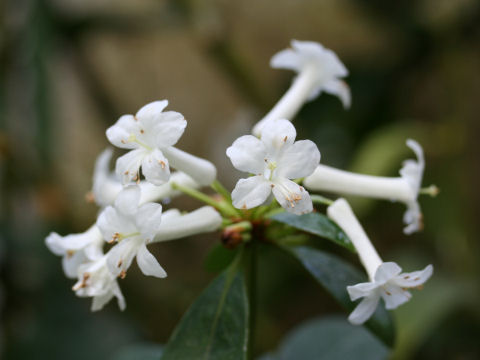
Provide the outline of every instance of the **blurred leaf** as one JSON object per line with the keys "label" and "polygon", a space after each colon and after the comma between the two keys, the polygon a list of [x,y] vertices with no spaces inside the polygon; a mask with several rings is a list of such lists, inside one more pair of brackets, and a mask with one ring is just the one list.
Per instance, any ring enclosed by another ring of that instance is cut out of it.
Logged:
{"label": "blurred leaf", "polygon": [[392,359],[407,359],[412,358],[418,349],[431,334],[438,331],[439,324],[446,318],[456,310],[469,306],[473,309],[478,308],[478,284],[474,281],[471,282],[465,281],[460,282],[435,274],[425,286],[425,291],[417,291],[414,295],[414,300],[395,310],[394,313],[398,326],[398,338]]}
{"label": "blurred leaf", "polygon": [[162,360],[170,360],[175,359],[236,360],[246,359],[248,347],[248,302],[243,273],[230,267],[228,270],[219,275],[197,299],[190,307],[177,326],[165,348]]}
{"label": "blurred leaf", "polygon": [[114,355],[111,360],[159,360],[163,352],[163,346],[155,344],[136,344],[134,345],[130,345],[123,348]]}
{"label": "blurred leaf", "polygon": [[[346,288],[348,286],[367,281],[366,277],[351,265],[334,255],[304,246],[284,248],[295,256],[310,274],[347,310],[351,311],[356,307],[356,303],[352,302],[349,297]],[[368,328],[390,347],[393,345],[395,332],[391,316],[383,306],[378,306],[376,311],[369,321],[364,325]]]}
{"label": "blurred leaf", "polygon": [[216,244],[210,251],[207,256],[205,260],[204,266],[207,271],[214,272],[219,272],[223,270],[228,267],[228,266],[232,261],[237,253],[236,249],[228,249],[224,247],[224,246],[220,244]]}
{"label": "blurred leaf", "polygon": [[297,215],[285,212],[274,215],[271,219],[288,225],[295,228],[320,237],[333,241],[333,242],[346,248],[355,253],[355,248],[346,234],[334,223],[328,219],[325,215],[318,213],[312,213],[301,215]]}
{"label": "blurred leaf", "polygon": [[379,360],[387,358],[389,350],[383,343],[362,327],[351,325],[344,317],[336,316],[330,316],[326,318],[309,320],[292,330],[286,337],[280,346],[279,350],[274,353],[264,356],[259,360],[343,360],[347,359],[366,360]]}

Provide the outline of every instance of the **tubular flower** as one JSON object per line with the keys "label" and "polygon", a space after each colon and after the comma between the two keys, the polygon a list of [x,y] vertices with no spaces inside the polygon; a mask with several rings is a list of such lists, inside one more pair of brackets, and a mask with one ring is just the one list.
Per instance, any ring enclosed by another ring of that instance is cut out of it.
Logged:
{"label": "tubular flower", "polygon": [[387,177],[380,177],[347,172],[323,165],[319,165],[312,174],[304,179],[303,184],[309,190],[334,192],[342,194],[356,195],[403,202],[407,207],[403,221],[407,225],[404,229],[404,233],[409,234],[423,229],[422,214],[417,200],[421,185],[425,164],[422,147],[415,141],[410,138],[407,142],[407,146],[411,148],[417,156],[417,160],[406,160],[400,172],[400,177],[393,178]]}
{"label": "tubular flower", "polygon": [[352,301],[354,301],[360,298],[364,298],[350,315],[348,320],[353,324],[357,325],[363,323],[369,319],[375,311],[381,297],[383,299],[387,309],[394,309],[411,299],[411,293],[406,289],[420,287],[429,279],[433,272],[433,266],[429,265],[423,270],[410,273],[401,273],[401,269],[395,262],[383,262],[376,251],[357,219],[346,200],[340,198],[327,208],[327,215],[340,226],[349,237],[356,249],[361,261],[365,268],[371,282],[362,283],[346,287]]}
{"label": "tubular flower", "polygon": [[112,275],[108,269],[106,262],[107,257],[105,255],[95,260],[81,265],[78,270],[78,281],[72,288],[78,297],[93,297],[91,309],[93,311],[101,310],[114,296],[117,297],[118,306],[123,311],[126,306],[125,301],[115,276]]}
{"label": "tubular flower", "polygon": [[107,265],[111,273],[115,276],[119,276],[124,277],[135,256],[140,269],[146,275],[150,275],[162,278],[166,276],[166,273],[154,257],[147,249],[146,245],[151,242],[158,231],[161,223],[162,207],[160,204],[149,202],[139,206],[140,196],[140,190],[138,186],[131,185],[125,188],[117,197],[113,206],[109,206],[102,211],[97,220],[97,224],[105,240],[111,243],[118,242],[107,254]]}
{"label": "tubular flower", "polygon": [[317,147],[312,141],[304,140],[295,142],[296,132],[294,127],[287,119],[271,121],[263,127],[260,139],[250,135],[246,135],[239,138],[227,149],[227,155],[238,170],[251,173],[256,175],[238,181],[232,193],[233,206],[240,209],[248,209],[264,204],[272,193],[282,207],[288,211],[297,214],[311,212],[313,208],[310,196],[303,187],[290,180],[307,176],[313,172],[320,160],[320,154]]}
{"label": "tubular flower", "polygon": [[62,264],[65,275],[69,278],[75,278],[77,275],[77,271],[80,265],[85,262],[96,259],[102,256],[103,237],[97,226],[93,225],[86,232],[77,234],[71,234],[63,237],[54,232],[50,233],[45,240],[47,246],[55,255],[62,256]]}
{"label": "tubular flower", "polygon": [[282,118],[292,119],[304,103],[317,97],[323,91],[338,96],[341,100],[345,108],[350,107],[351,99],[349,87],[341,78],[348,76],[348,71],[344,65],[333,51],[325,48],[317,42],[292,40],[291,44],[292,48],[283,50],[273,56],[270,63],[271,67],[292,70],[298,74],[291,87],[268,114],[256,124],[253,130],[254,135],[259,136],[264,125],[268,121],[274,120]]}
{"label": "tubular flower", "polygon": [[168,104],[167,99],[150,103],[141,108],[135,115],[124,115],[112,126],[106,132],[108,140],[114,145],[118,147],[132,150],[116,160],[116,171],[123,184],[139,180],[139,172],[140,166],[146,180],[156,185],[162,185],[170,179],[170,166],[187,173],[202,185],[209,185],[216,177],[216,168],[209,162],[184,152],[173,147],[182,135],[188,123],[180,113],[172,111],[162,112]]}

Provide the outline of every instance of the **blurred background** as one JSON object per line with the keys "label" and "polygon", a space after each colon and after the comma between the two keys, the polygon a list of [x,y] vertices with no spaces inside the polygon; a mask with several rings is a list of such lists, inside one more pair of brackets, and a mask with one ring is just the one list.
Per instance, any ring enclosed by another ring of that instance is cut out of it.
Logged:
{"label": "blurred background", "polygon": [[[218,166],[221,181],[231,188],[240,174],[233,171],[224,150],[266,113],[289,86],[293,73],[268,68],[271,55],[288,46],[291,39],[318,41],[335,51],[348,68],[353,101],[350,111],[344,111],[339,100],[326,94],[305,106],[295,121],[300,138],[309,138],[318,144],[323,163],[373,175],[396,176],[403,160],[413,155],[404,144],[409,136],[423,144],[427,163],[424,186],[434,183],[442,189],[437,199],[421,198],[426,224],[424,232],[406,237],[402,232],[403,205],[352,199],[353,205],[384,260],[395,260],[408,272],[432,263],[436,273],[422,292],[416,292],[412,301],[394,312],[398,329],[394,359],[480,359],[479,262],[478,226],[480,169],[478,141],[480,133],[480,3],[475,0],[427,0],[388,2],[377,0],[178,0],[6,0],[1,3],[2,33],[0,40],[0,188],[1,210],[0,259],[0,355],[9,359],[114,359],[123,348],[143,343],[165,343],[184,310],[215,275],[203,269],[205,256],[220,237],[213,235],[152,246],[152,250],[170,275],[165,281],[142,276],[135,265],[121,283],[128,309],[121,313],[114,302],[98,313],[90,313],[90,300],[77,298],[70,289],[74,282],[63,277],[60,260],[44,246],[44,238],[52,230],[64,235],[86,230],[95,220],[98,209],[84,200],[90,188],[94,159],[108,144],[103,132],[123,114],[134,113],[147,102],[168,98],[170,109],[183,113],[189,126],[178,147],[212,161]],[[260,298],[256,353],[261,354],[276,348],[287,331],[310,317],[341,312],[340,307],[292,261],[281,253],[269,252],[260,260]],[[181,198],[170,205],[190,209],[199,203]]]}

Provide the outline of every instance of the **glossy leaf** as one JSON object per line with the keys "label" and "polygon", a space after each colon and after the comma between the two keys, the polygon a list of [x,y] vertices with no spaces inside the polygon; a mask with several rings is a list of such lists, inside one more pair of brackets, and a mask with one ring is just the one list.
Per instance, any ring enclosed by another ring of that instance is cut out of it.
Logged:
{"label": "glossy leaf", "polygon": [[163,351],[163,346],[155,344],[136,344],[123,347],[112,357],[112,360],[157,360],[161,358]]}
{"label": "glossy leaf", "polygon": [[[326,289],[346,310],[351,311],[356,307],[357,303],[350,300],[346,288],[347,286],[367,281],[366,277],[353,266],[336,256],[319,250],[304,246],[299,246],[295,247],[284,248],[295,256],[309,273],[314,277],[314,279]],[[394,328],[391,316],[380,303],[371,319],[365,325],[385,343],[391,347],[394,340]]]}
{"label": "glossy leaf", "polygon": [[177,326],[164,350],[163,360],[181,360],[188,359],[211,360],[241,360],[246,359],[248,346],[248,301],[242,272],[233,270],[229,268],[215,279],[203,292],[190,307]]}
{"label": "glossy leaf", "polygon": [[319,213],[310,213],[302,215],[297,215],[285,212],[274,215],[271,219],[288,225],[295,228],[320,237],[333,241],[333,242],[346,248],[355,253],[354,247],[347,235],[334,223],[324,215]]}
{"label": "glossy leaf", "polygon": [[219,272],[225,269],[232,262],[234,258],[237,253],[237,249],[228,249],[224,247],[224,246],[220,244],[216,244],[210,251],[207,256],[204,265],[206,270],[212,272]]}
{"label": "glossy leaf", "polygon": [[331,316],[323,318],[310,320],[304,323],[294,329],[287,335],[277,351],[264,356],[259,360],[343,360],[347,359],[366,360],[381,360],[387,358],[389,350],[386,346],[369,332],[362,327],[351,325],[344,317],[336,316]]}

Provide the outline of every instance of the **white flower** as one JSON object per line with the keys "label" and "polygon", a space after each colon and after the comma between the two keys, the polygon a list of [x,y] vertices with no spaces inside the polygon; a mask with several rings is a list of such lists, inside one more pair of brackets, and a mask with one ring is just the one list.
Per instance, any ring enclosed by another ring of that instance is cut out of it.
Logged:
{"label": "white flower", "polygon": [[118,305],[121,310],[124,310],[126,306],[125,301],[118,284],[116,278],[108,269],[106,262],[107,257],[104,255],[98,259],[81,265],[78,270],[78,281],[72,288],[78,297],[93,297],[91,310],[96,311],[101,310],[114,296],[117,297]]}
{"label": "white flower", "polygon": [[365,268],[371,282],[357,284],[357,285],[346,287],[352,301],[354,301],[364,296],[364,298],[350,315],[348,320],[353,324],[361,324],[368,320],[374,312],[381,296],[384,300],[387,309],[393,309],[408,301],[412,297],[407,288],[416,288],[426,282],[433,272],[433,266],[429,265],[422,271],[401,274],[401,268],[396,264],[392,262],[383,262],[345,199],[339,199],[327,208],[328,217],[332,219],[349,237],[356,249],[361,261]]}
{"label": "white flower", "polygon": [[102,256],[103,237],[96,225],[92,225],[86,232],[77,234],[71,234],[63,237],[54,232],[50,233],[45,242],[50,251],[59,256],[62,256],[62,264],[65,275],[69,278],[76,278],[78,267],[83,263],[92,260],[94,260]]}
{"label": "white flower", "polygon": [[110,171],[110,167],[109,165],[112,157],[113,151],[111,148],[107,148],[99,155],[96,161],[94,170],[92,191],[93,199],[98,206],[103,207],[110,205],[113,203],[116,197],[123,187],[118,177],[115,173]]}
{"label": "white flower", "polygon": [[116,198],[114,206],[108,206],[99,216],[97,220],[97,224],[105,240],[109,242],[119,242],[107,253],[107,265],[111,273],[115,276],[119,276],[124,277],[135,256],[137,259],[137,263],[142,272],[146,275],[150,275],[162,278],[166,276],[166,273],[154,257],[147,249],[146,245],[152,241],[159,229],[161,221],[162,209],[162,205],[155,203],[146,203],[139,206],[140,196],[140,190],[138,186],[127,186]]}
{"label": "white flower", "polygon": [[256,175],[245,179],[240,179],[232,193],[233,204],[236,208],[249,209],[260,205],[266,202],[272,192],[280,205],[290,212],[300,214],[313,211],[312,202],[308,193],[305,189],[289,179],[302,178],[312,173],[320,161],[320,154],[316,145],[308,140],[299,141],[295,142],[296,131],[293,125],[286,119],[272,121],[266,124],[262,131],[260,139],[250,135],[239,137],[227,150],[227,155],[238,170],[251,173]]}
{"label": "white flower", "polygon": [[209,162],[172,147],[182,135],[187,124],[186,120],[180,113],[171,111],[163,112],[164,108],[168,105],[168,100],[163,100],[150,103],[141,108],[136,115],[124,115],[112,126],[106,132],[108,140],[115,146],[132,150],[116,160],[116,172],[124,184],[139,180],[139,170],[141,166],[145,179],[155,185],[162,185],[170,179],[170,166],[187,173],[202,185],[209,185],[216,178],[216,168]]}
{"label": "white flower", "polygon": [[291,44],[292,49],[283,50],[273,56],[270,63],[273,68],[278,68],[287,69],[295,71],[298,75],[290,88],[275,106],[261,121],[257,123],[253,130],[254,135],[259,136],[264,125],[268,121],[274,120],[282,118],[292,119],[304,103],[315,98],[323,91],[338,96],[341,100],[345,108],[349,108],[351,101],[349,86],[340,78],[347,76],[348,72],[344,65],[338,58],[334,52],[325,48],[319,43],[308,41],[302,41],[292,40]]}
{"label": "white flower", "polygon": [[399,171],[401,176],[396,178],[372,176],[352,173],[340,170],[323,165],[319,165],[315,170],[313,174],[304,179],[303,185],[310,190],[331,192],[377,198],[403,202],[407,206],[407,210],[404,216],[404,222],[407,226],[404,229],[404,233],[409,234],[422,229],[422,214],[417,200],[422,180],[425,165],[423,152],[421,147],[416,141],[409,139],[406,144],[415,152],[418,161],[412,160],[408,160],[404,162],[404,167]]}
{"label": "white flower", "polygon": [[410,300],[412,294],[406,289],[413,288],[420,288],[431,276],[433,272],[433,266],[429,265],[423,270],[410,273],[401,273],[402,269],[395,262],[385,262],[379,266],[371,282],[362,283],[346,287],[352,301],[354,301],[360,298],[364,298],[350,315],[349,320],[353,325],[362,324],[372,316],[381,297],[384,300],[386,309],[390,310],[394,309]]}

